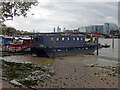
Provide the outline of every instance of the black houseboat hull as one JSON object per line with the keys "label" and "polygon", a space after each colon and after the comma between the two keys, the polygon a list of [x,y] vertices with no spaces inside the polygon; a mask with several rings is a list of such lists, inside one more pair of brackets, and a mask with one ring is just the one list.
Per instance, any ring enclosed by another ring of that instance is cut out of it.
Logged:
{"label": "black houseboat hull", "polygon": [[53,53],[55,57],[58,56],[65,56],[69,55],[84,54],[94,54],[94,53],[96,46],[94,45],[85,45],[81,47],[68,47],[54,48],[47,48],[33,47],[31,48],[32,52],[33,53],[37,55],[37,56],[44,57],[53,57]]}

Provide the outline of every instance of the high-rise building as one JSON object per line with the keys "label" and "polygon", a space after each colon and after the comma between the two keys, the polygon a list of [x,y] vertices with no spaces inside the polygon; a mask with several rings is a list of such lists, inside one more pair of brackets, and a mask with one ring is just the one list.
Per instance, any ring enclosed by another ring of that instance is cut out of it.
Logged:
{"label": "high-rise building", "polygon": [[58,25],[57,30],[57,32],[61,32],[61,29]]}
{"label": "high-rise building", "polygon": [[116,32],[119,31],[119,28],[117,24],[111,23],[105,23],[104,26],[104,34],[108,34],[112,32]]}
{"label": "high-rise building", "polygon": [[54,31],[55,34],[55,28],[53,29]]}
{"label": "high-rise building", "polygon": [[63,30],[63,32],[67,29],[64,27]]}

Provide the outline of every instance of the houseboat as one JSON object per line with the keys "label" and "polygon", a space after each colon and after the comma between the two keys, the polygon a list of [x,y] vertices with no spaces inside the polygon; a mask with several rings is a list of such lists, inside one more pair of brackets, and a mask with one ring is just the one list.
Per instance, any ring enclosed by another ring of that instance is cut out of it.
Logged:
{"label": "houseboat", "polygon": [[26,51],[30,51],[30,50],[31,45],[32,47],[33,41],[30,37],[24,38],[26,37],[18,38],[16,36],[13,40],[13,41],[10,45],[8,49],[8,52],[19,52]]}
{"label": "houseboat", "polygon": [[75,35],[76,34],[72,35],[60,35],[56,34],[50,35],[51,34],[47,35],[40,35],[33,37],[33,47],[31,49],[33,54],[36,54],[37,56],[48,57],[59,56],[63,56],[77,54],[93,54],[95,50],[96,45],[94,44],[86,44],[85,41],[85,36],[80,34],[78,35],[79,34]]}
{"label": "houseboat", "polygon": [[13,37],[4,36],[0,36],[0,48],[2,48],[1,52],[2,51],[7,51],[7,49],[12,41],[13,41]]}

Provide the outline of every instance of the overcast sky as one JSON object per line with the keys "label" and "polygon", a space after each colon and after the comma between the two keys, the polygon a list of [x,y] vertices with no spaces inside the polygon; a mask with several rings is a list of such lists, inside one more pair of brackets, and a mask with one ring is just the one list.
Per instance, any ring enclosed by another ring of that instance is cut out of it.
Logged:
{"label": "overcast sky", "polygon": [[[30,12],[28,12],[27,18],[25,18],[22,16],[18,17],[14,17],[14,20],[12,21],[7,21],[4,23],[8,26],[10,26],[20,30],[33,31],[33,30],[41,32],[53,32],[53,28],[58,26],[62,28],[63,30],[64,26],[66,29],[71,29],[78,28],[82,26],[90,25],[95,24],[103,24],[107,22],[118,23],[118,3],[116,2],[85,2],[71,1],[71,2],[66,1],[52,0],[52,2],[51,2],[48,0],[44,0],[44,3],[43,1],[39,2],[38,6],[35,6],[30,9]],[[31,14],[35,13],[34,14],[34,15]]]}

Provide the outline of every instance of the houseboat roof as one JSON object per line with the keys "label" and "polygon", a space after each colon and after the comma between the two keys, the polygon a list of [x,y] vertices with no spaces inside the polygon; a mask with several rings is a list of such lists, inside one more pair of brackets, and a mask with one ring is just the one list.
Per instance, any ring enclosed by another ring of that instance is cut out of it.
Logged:
{"label": "houseboat roof", "polygon": [[38,36],[85,36],[82,34],[47,34],[45,35],[35,35]]}

